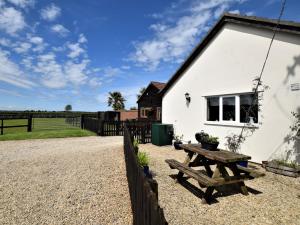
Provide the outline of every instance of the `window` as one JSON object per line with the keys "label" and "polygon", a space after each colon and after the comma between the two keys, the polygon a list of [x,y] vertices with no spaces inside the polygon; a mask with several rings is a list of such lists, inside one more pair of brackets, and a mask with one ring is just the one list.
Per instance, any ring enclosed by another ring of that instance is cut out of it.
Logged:
{"label": "window", "polygon": [[210,121],[219,121],[219,97],[211,97],[207,98],[207,120]]}
{"label": "window", "polygon": [[[231,124],[250,123],[258,123],[258,108],[257,95],[245,93],[246,94],[220,96],[206,97],[207,103],[207,121],[217,121],[221,123],[224,122],[224,124]],[[251,104],[253,106],[250,108]]]}
{"label": "window", "polygon": [[148,118],[148,116],[152,109],[150,108],[146,108],[142,107],[140,110],[140,116],[143,118]]}
{"label": "window", "polygon": [[157,107],[157,111],[156,120],[161,120],[161,107]]}
{"label": "window", "polygon": [[228,121],[235,121],[235,97],[224,97],[222,98],[223,114],[223,120]]}
{"label": "window", "polygon": [[[240,96],[240,122],[245,123],[258,123],[258,113],[257,94],[255,98],[254,99],[254,94],[246,94]],[[250,110],[251,103],[252,105],[251,109]]]}

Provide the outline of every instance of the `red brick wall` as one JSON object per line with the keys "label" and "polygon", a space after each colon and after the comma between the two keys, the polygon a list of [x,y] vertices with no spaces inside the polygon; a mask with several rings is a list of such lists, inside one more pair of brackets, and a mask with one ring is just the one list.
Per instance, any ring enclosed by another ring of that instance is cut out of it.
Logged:
{"label": "red brick wall", "polygon": [[127,120],[138,119],[138,110],[123,110],[125,111],[120,111],[120,120],[123,121]]}

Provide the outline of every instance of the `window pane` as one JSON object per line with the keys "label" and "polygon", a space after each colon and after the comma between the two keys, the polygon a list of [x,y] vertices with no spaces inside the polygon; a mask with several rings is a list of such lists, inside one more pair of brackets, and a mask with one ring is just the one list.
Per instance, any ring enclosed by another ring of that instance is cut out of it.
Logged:
{"label": "window pane", "polygon": [[219,121],[219,97],[209,97],[211,98],[207,98],[207,120],[210,121]]}
{"label": "window pane", "polygon": [[[253,122],[256,123],[258,122],[258,110],[257,99],[257,95],[256,95],[255,99],[253,94],[246,94],[240,96],[240,122],[245,123]],[[250,108],[251,102],[252,104],[251,110]],[[253,104],[252,102],[253,100]]]}
{"label": "window pane", "polygon": [[230,121],[235,121],[235,97],[223,97],[223,120]]}

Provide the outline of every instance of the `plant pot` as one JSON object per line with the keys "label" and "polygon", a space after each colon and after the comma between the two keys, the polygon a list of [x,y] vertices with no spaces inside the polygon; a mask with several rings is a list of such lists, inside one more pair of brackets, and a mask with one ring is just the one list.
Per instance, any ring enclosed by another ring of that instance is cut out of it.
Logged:
{"label": "plant pot", "polygon": [[151,178],[152,178],[152,176],[149,169],[149,166],[143,166],[143,170],[146,177]]}
{"label": "plant pot", "polygon": [[237,164],[243,167],[248,167],[248,161],[239,161],[241,162],[237,162]]}
{"label": "plant pot", "polygon": [[201,145],[203,149],[213,151],[218,151],[217,146],[218,148],[219,143],[214,143],[214,144],[206,142],[201,142]]}
{"label": "plant pot", "polygon": [[177,150],[181,150],[182,148],[179,146],[183,143],[180,141],[175,141],[174,144],[173,144],[175,149]]}
{"label": "plant pot", "polygon": [[300,168],[294,168],[278,164],[276,161],[271,161],[267,163],[266,168],[267,171],[272,172],[274,173],[283,175],[293,177],[299,177],[300,175]]}

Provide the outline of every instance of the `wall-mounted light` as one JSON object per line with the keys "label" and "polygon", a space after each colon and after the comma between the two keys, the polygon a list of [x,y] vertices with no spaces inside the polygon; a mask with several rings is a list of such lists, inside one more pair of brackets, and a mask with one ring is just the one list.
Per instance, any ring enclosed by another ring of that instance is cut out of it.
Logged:
{"label": "wall-mounted light", "polygon": [[191,98],[189,93],[185,93],[186,102],[187,104],[191,102]]}

